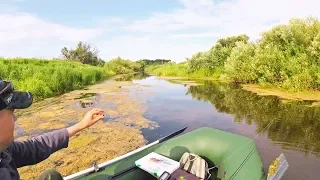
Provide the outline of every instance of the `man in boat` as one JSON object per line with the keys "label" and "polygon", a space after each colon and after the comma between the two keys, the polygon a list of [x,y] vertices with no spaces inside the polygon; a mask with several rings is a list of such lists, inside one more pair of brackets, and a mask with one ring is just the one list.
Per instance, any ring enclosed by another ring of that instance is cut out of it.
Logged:
{"label": "man in boat", "polygon": [[[24,109],[29,107],[33,101],[32,94],[29,92],[21,92],[15,91],[11,82],[5,81],[0,79],[0,180],[19,180],[20,178],[17,168],[36,164],[48,158],[52,154],[61,149],[68,148],[69,138],[80,131],[89,127],[101,120],[104,119],[104,111],[100,109],[93,109],[86,114],[80,122],[68,128],[65,128],[41,135],[25,141],[14,141],[14,124],[17,119],[14,113],[15,109]],[[40,180],[62,180],[62,176],[57,172],[53,170],[47,170],[40,175],[37,179]]]}

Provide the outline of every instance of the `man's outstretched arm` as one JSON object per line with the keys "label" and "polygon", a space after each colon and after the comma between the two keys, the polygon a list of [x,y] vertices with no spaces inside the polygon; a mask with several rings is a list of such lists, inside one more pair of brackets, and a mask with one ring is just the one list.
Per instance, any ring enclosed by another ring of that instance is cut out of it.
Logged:
{"label": "man's outstretched arm", "polygon": [[68,128],[58,130],[35,137],[30,140],[13,142],[9,147],[9,151],[11,151],[13,159],[17,167],[17,168],[29,165],[33,165],[38,163],[48,158],[52,154],[57,151],[64,148],[68,147],[69,139],[71,137],[80,131],[91,126],[100,120],[104,119],[104,111],[100,109],[93,109],[86,114],[82,121]]}

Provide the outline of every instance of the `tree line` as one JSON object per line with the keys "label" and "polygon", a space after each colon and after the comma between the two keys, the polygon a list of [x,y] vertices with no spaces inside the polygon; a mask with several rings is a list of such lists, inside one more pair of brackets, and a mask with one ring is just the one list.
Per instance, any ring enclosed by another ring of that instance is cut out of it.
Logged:
{"label": "tree line", "polygon": [[[208,77],[212,77],[224,80],[228,80],[239,83],[247,83],[270,84],[288,90],[296,91],[309,89],[316,90],[320,90],[320,23],[318,19],[311,17],[305,18],[294,18],[290,20],[288,24],[274,26],[271,30],[263,32],[260,39],[256,41],[249,41],[249,37],[244,34],[218,39],[216,43],[208,50],[203,52],[199,52],[195,54],[185,62],[180,64],[170,63],[161,67],[152,67],[151,70],[157,72],[157,74],[166,75],[167,72],[172,75],[176,74],[178,75]],[[181,72],[172,73],[173,66],[179,66]]]}
{"label": "tree line", "polygon": [[19,90],[27,90],[33,93],[35,98],[38,99],[55,96],[72,90],[84,88],[84,86],[94,84],[111,76],[118,74],[127,74],[137,72],[143,72],[146,66],[152,64],[162,64],[170,62],[172,60],[160,59],[152,60],[146,59],[134,61],[118,57],[107,61],[102,60],[99,56],[99,51],[96,47],[84,42],[79,42],[74,49],[65,47],[61,49],[61,54],[62,58],[53,59],[51,60],[32,58],[0,58],[0,78],[6,79],[12,81]]}
{"label": "tree line", "polygon": [[[68,49],[67,47],[63,47],[61,51],[62,59],[67,60],[80,62],[84,64],[87,64],[95,66],[103,66],[107,63],[99,57],[99,50],[91,45],[87,43],[80,41],[77,45],[75,49]],[[123,69],[124,68],[131,68],[136,70],[140,69],[136,66],[140,66],[140,68],[142,68],[148,65],[160,64],[164,64],[170,62],[171,62],[171,60],[163,59],[157,59],[153,60],[147,59],[143,59],[139,60],[134,63],[130,60],[126,60],[119,57],[118,57],[111,60],[109,65],[106,66],[110,67],[114,67],[115,64],[118,63],[124,67],[122,68],[121,67],[117,67],[115,71],[127,71]],[[128,65],[131,64],[133,65]]]}

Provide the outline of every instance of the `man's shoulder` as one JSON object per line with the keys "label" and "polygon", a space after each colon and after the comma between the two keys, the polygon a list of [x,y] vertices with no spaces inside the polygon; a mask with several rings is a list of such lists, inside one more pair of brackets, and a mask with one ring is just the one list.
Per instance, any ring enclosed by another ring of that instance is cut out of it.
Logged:
{"label": "man's shoulder", "polygon": [[12,153],[14,150],[15,145],[15,141],[11,142],[5,152],[12,154]]}
{"label": "man's shoulder", "polygon": [[11,155],[12,154],[14,153],[19,143],[21,143],[21,141],[14,141],[10,143],[8,147],[4,152],[6,152]]}
{"label": "man's shoulder", "polygon": [[6,153],[8,154],[12,154],[13,148],[14,150],[14,145],[12,144],[15,142],[13,142],[11,143],[10,143],[6,150],[2,152],[3,154]]}

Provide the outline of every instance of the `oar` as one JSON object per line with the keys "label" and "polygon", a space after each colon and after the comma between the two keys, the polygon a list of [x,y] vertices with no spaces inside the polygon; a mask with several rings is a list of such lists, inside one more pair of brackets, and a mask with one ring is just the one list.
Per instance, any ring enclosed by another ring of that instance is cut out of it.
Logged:
{"label": "oar", "polygon": [[[109,165],[124,159],[128,157],[144,150],[155,145],[163,142],[185,131],[186,128],[187,130],[187,127],[184,127],[184,128],[177,131],[165,137],[161,138],[158,140],[145,146],[139,148],[135,150],[123,155],[111,160],[98,165],[96,167],[92,167],[87,169],[71,175],[64,178],[64,180],[70,180],[89,174],[98,170],[106,168]],[[128,168],[126,172],[122,172],[125,173],[129,170],[128,169],[130,170],[128,171],[133,170]],[[118,172],[117,174],[119,174]]]}

